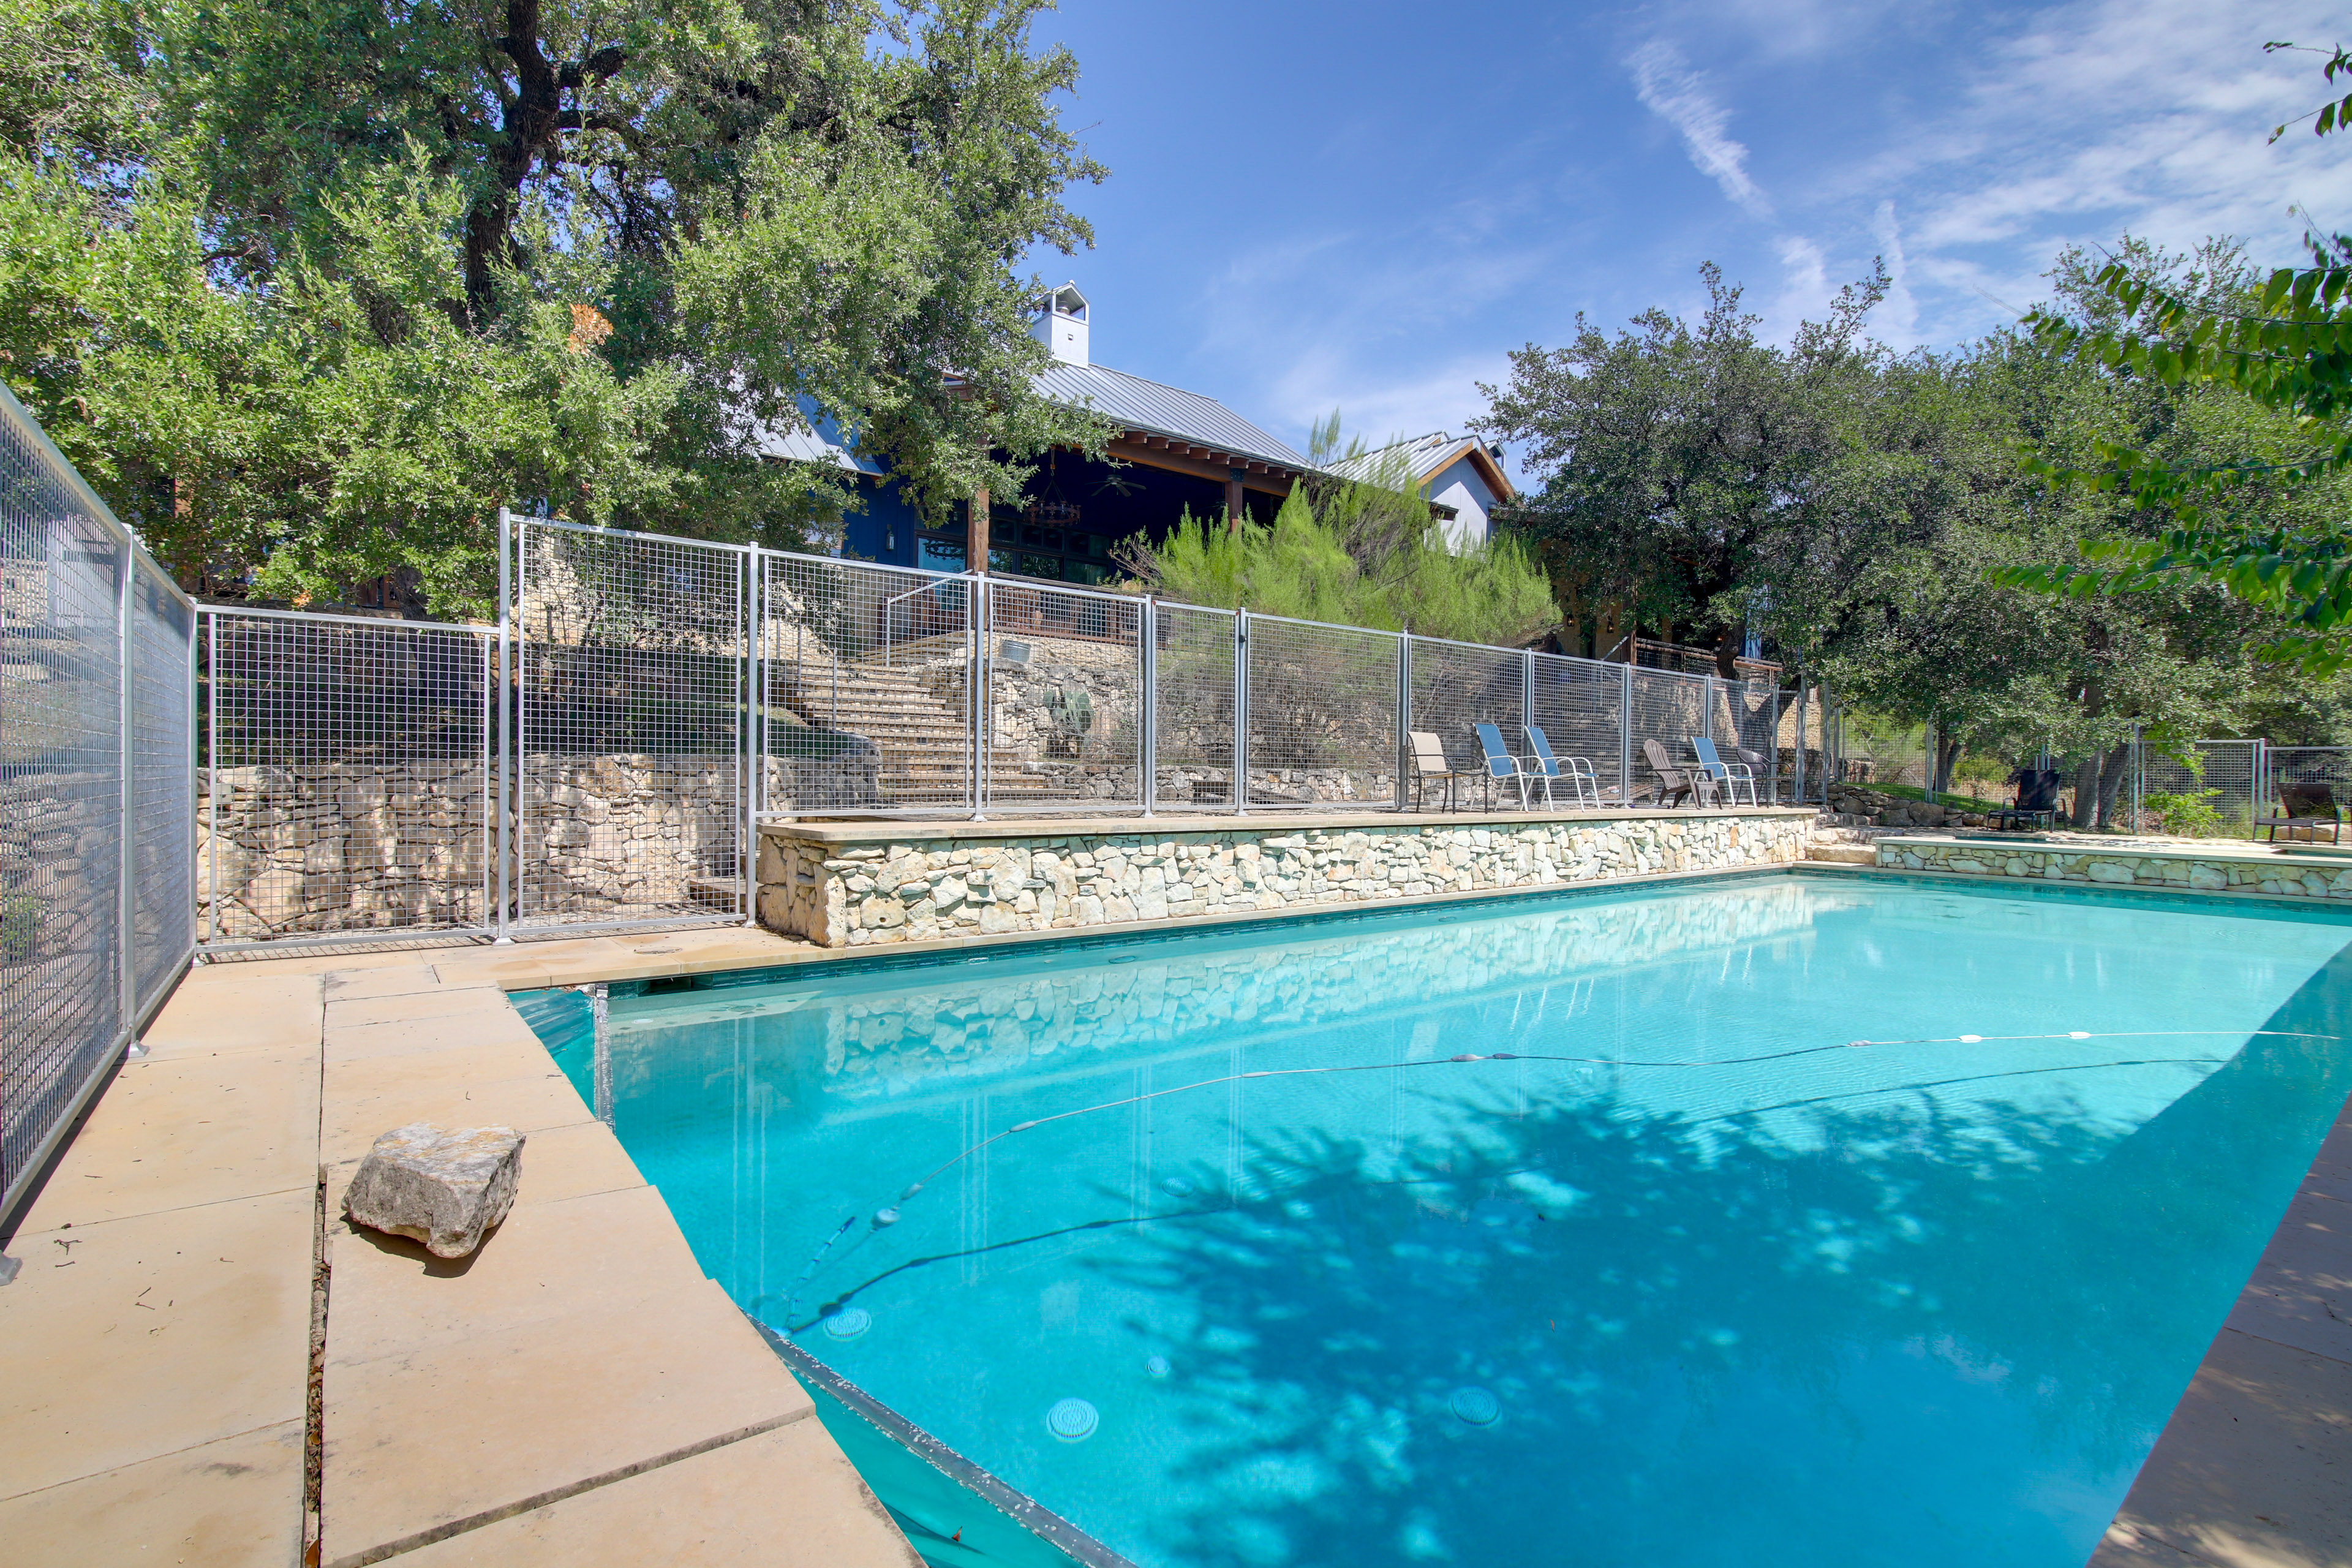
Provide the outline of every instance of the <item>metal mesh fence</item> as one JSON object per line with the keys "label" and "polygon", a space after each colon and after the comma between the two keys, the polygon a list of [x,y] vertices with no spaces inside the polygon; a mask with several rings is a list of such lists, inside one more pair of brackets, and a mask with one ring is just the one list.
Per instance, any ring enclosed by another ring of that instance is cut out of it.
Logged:
{"label": "metal mesh fence", "polygon": [[991,580],[987,584],[988,687],[985,712],[989,741],[983,800],[990,812],[1026,809],[1139,809],[1142,804],[1143,606],[1131,596]]}
{"label": "metal mesh fence", "polygon": [[198,825],[198,903],[207,942],[225,946],[284,938],[488,929],[491,917],[491,773],[486,717],[493,634],[478,627],[205,608],[206,734]]}
{"label": "metal mesh fence", "polygon": [[[2141,749],[2139,785],[2145,812],[2145,795],[2154,794],[2202,797],[2220,820],[2220,833],[2230,837],[2251,837],[2255,816],[2262,816],[2261,745],[2257,741],[2207,741],[2196,742],[2190,753],[2196,765],[2145,745]],[[2127,813],[2131,803],[2127,797],[2118,801],[2117,819]],[[2076,779],[2075,771],[2070,767],[2065,774],[2070,784]]]}
{"label": "metal mesh fence", "polygon": [[772,812],[969,810],[974,798],[973,663],[977,650],[971,584],[968,578],[761,551],[756,557],[761,578],[759,654],[761,694],[755,747],[760,810]]}
{"label": "metal mesh fence", "polygon": [[740,918],[747,909],[744,866],[749,552],[740,548],[526,519],[515,525],[513,610],[516,660],[514,922],[521,925],[615,924],[697,917]]}
{"label": "metal mesh fence", "polygon": [[1397,797],[1400,637],[1391,634],[1252,615],[1244,624],[1247,805],[1307,805],[1349,803],[1391,805]]}
{"label": "metal mesh fence", "polygon": [[156,570],[12,396],[0,390],[0,1213],[13,1209],[79,1105],[176,973],[189,949],[189,905],[127,895],[147,853],[189,836],[184,707],[188,601]]}
{"label": "metal mesh fence", "polygon": [[1232,805],[1235,704],[1235,616],[1233,612],[1163,603],[1153,605],[1153,758],[1156,802],[1160,807]]}
{"label": "metal mesh fence", "polygon": [[1590,764],[1604,803],[1625,804],[1631,797],[1624,743],[1624,666],[1557,656],[1534,655],[1531,663],[1532,711],[1529,722],[1541,729],[1557,757],[1581,759]]}
{"label": "metal mesh fence", "polygon": [[136,995],[150,999],[173,980],[192,954],[195,937],[193,645],[196,620],[194,605],[150,563],[142,561],[133,580],[131,631],[132,942]]}
{"label": "metal mesh fence", "polygon": [[[2339,812],[2352,812],[2352,747],[2266,747],[2263,755],[2261,808],[2254,816],[2325,822]],[[2299,830],[2290,837],[2306,837]]]}
{"label": "metal mesh fence", "polygon": [[[1633,781],[1636,793],[1659,800],[1656,763],[1660,756],[1670,768],[1686,771],[1692,764],[1691,737],[1712,736],[1710,710],[1716,685],[1709,678],[1637,668],[1633,673],[1630,709]],[[1650,748],[1660,748],[1654,757]]]}
{"label": "metal mesh fence", "polygon": [[1499,800],[1475,727],[1480,722],[1495,725],[1506,753],[1517,758],[1531,751],[1526,736],[1528,657],[1516,651],[1414,637],[1410,639],[1410,730],[1436,735],[1451,771],[1472,776],[1483,797]]}

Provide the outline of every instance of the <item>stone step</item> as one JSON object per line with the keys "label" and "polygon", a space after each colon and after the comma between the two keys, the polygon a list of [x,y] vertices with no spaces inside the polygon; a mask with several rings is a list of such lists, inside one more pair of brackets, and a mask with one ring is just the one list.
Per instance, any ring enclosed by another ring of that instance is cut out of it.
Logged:
{"label": "stone step", "polygon": [[1834,843],[1814,843],[1805,846],[1804,857],[1807,860],[1828,863],[1874,866],[1877,860],[1875,848],[1867,845]]}

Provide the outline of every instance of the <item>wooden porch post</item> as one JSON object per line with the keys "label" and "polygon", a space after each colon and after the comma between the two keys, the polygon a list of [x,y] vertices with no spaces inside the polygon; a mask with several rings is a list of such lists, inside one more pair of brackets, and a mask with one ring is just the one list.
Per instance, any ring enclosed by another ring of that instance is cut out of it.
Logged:
{"label": "wooden porch post", "polygon": [[1246,470],[1239,468],[1233,468],[1228,469],[1228,476],[1225,486],[1225,499],[1229,531],[1238,531],[1244,514],[1244,498],[1243,480]]}
{"label": "wooden porch post", "polygon": [[969,506],[968,538],[968,569],[976,573],[986,573],[989,568],[991,496],[985,487],[975,489]]}

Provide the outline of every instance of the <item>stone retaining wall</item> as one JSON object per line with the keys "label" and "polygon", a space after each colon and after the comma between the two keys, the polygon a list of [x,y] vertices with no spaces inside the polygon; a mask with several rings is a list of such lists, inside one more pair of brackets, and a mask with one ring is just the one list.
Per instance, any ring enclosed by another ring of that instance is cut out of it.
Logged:
{"label": "stone retaining wall", "polygon": [[771,929],[839,948],[987,934],[1170,922],[1203,915],[1251,913],[1600,882],[1664,873],[1791,864],[1801,858],[1811,810],[1772,809],[1430,821],[1238,819],[1145,829],[1140,823],[909,831],[906,826],[778,824],[764,829],[758,864],[760,921]]}
{"label": "stone retaining wall", "polygon": [[2352,860],[2340,866],[2293,860],[2262,851],[2106,850],[2070,846],[2009,845],[1981,841],[1883,838],[1876,847],[1878,867],[2010,879],[2327,900],[2352,900]]}

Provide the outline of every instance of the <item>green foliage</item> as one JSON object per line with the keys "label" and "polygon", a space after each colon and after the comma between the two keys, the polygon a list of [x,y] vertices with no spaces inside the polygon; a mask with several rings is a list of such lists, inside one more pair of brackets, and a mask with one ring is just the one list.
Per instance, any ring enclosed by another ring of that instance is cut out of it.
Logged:
{"label": "green foliage", "polygon": [[1738,289],[1711,264],[1702,269],[1710,304],[1696,323],[1654,309],[1612,336],[1581,317],[1568,346],[1516,350],[1507,385],[1481,385],[1491,407],[1477,427],[1516,446],[1542,487],[1513,510],[1510,523],[1549,569],[1572,649],[1607,657],[1639,627],[1668,640],[1712,644],[1726,677],[1750,626],[1781,629],[1783,642],[1801,647],[1842,577],[1893,534],[1913,534],[1940,480],[1936,452],[1915,449],[1886,401],[1892,357],[1861,339],[1862,321],[1888,284],[1883,269],[1843,292],[1825,322],[1803,326],[1787,350],[1760,342]]}
{"label": "green foliage", "polygon": [[2158,816],[2163,832],[2171,836],[2203,838],[2225,836],[2225,825],[2210,803],[2221,795],[2217,789],[2189,794],[2150,792],[2142,796],[2143,808]]}
{"label": "green foliage", "polygon": [[1122,554],[1150,587],[1179,601],[1339,624],[1504,646],[1520,644],[1555,618],[1545,577],[1518,546],[1499,541],[1457,553],[1447,550],[1423,503],[1408,491],[1344,479],[1296,488],[1268,525],[1247,520],[1229,530],[1223,518],[1196,520],[1188,511],[1158,548],[1140,538],[1128,542]]}
{"label": "green foliage", "polygon": [[47,905],[46,900],[30,894],[13,894],[0,900],[0,958],[14,963],[25,962],[36,956]]}
{"label": "green foliage", "polygon": [[936,511],[981,486],[1018,495],[1030,454],[1055,442],[1098,445],[1101,422],[1045,405],[1029,384],[1045,353],[1025,332],[1036,280],[1013,269],[1030,247],[1089,242],[1060,193],[1102,174],[1057,122],[1055,102],[1076,80],[1068,53],[1030,46],[1036,0],[932,0],[894,8],[860,1],[701,0],[620,14],[564,0],[515,0],[489,22],[461,7],[374,7],[352,0],[0,1],[0,373],[184,584],[329,600],[387,574],[438,614],[479,613],[488,600],[495,509],[506,503],[614,525],[770,544],[823,544],[854,498],[831,473],[760,458],[762,432],[827,416],[861,448],[889,456],[913,500]]}
{"label": "green foliage", "polygon": [[[2138,430],[2095,442],[2088,461],[2057,461],[2028,450],[2025,468],[2056,484],[2111,494],[2156,523],[2080,542],[2076,558],[2014,563],[1999,574],[2000,582],[2044,593],[2081,596],[2158,590],[2183,583],[2212,584],[2275,617],[2258,656],[2321,675],[2352,663],[2352,537],[2341,522],[2352,464],[2352,237],[2314,242],[2314,267],[2273,269],[2265,278],[2193,271],[2178,280],[2142,249],[2112,258],[2068,304],[2034,311],[2028,322],[2048,351],[2089,362],[2112,377],[2186,391],[2222,388],[2273,416],[2220,450],[2173,453]],[[2321,136],[2344,126],[2344,105],[2328,103],[2311,116]],[[2326,63],[2326,80],[2352,68],[2340,48]]]}

